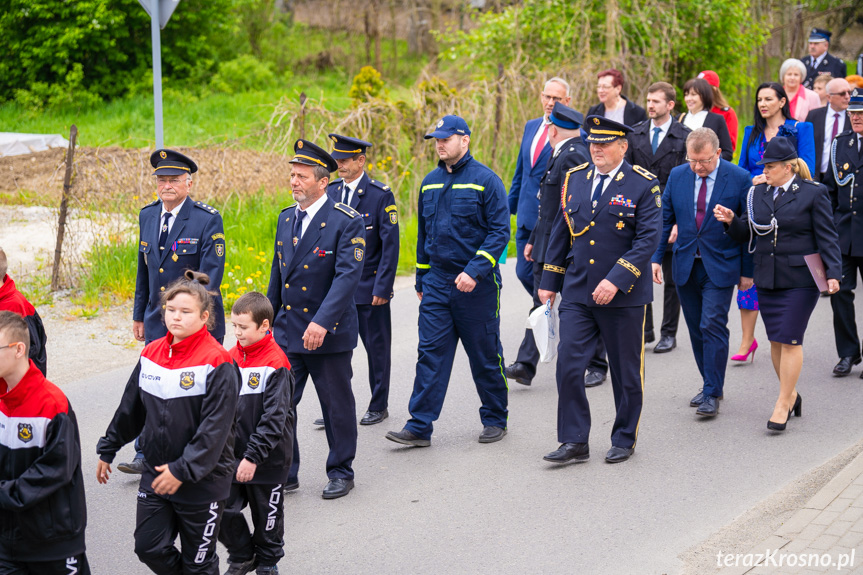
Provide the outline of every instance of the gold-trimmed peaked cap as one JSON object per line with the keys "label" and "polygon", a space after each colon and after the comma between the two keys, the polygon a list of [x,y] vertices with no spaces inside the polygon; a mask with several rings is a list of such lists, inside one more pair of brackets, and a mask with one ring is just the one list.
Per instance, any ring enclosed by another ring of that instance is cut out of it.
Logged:
{"label": "gold-trimmed peaked cap", "polygon": [[319,146],[305,139],[298,139],[294,145],[295,156],[288,162],[305,165],[325,167],[329,172],[333,172],[338,169],[338,165],[331,155],[325,150]]}
{"label": "gold-trimmed peaked cap", "polygon": [[150,162],[154,170],[153,175],[162,176],[190,174],[196,172],[198,168],[195,162],[180,152],[168,149],[159,149],[152,153],[150,157]]}
{"label": "gold-trimmed peaked cap", "polygon": [[588,132],[585,141],[589,143],[605,143],[614,141],[618,139],[625,138],[627,133],[633,131],[629,126],[613,121],[602,116],[593,115],[586,118],[582,127],[583,131]]}
{"label": "gold-trimmed peaked cap", "polygon": [[333,144],[333,150],[330,155],[335,159],[343,159],[352,158],[362,154],[366,154],[366,148],[370,147],[374,144],[357,138],[355,138],[332,133],[328,135]]}

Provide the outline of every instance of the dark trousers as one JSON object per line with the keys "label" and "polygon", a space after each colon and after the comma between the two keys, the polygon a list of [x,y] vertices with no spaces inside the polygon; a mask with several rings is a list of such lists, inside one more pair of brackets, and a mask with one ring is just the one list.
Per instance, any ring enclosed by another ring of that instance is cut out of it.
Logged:
{"label": "dark trousers", "polygon": [[682,309],[689,333],[694,357],[703,381],[703,392],[705,396],[722,397],[729,350],[729,342],[728,315],[735,286],[723,287],[716,286],[710,279],[700,258],[696,258],[689,278],[686,283],[677,286]]}
{"label": "dark trousers", "polygon": [[391,370],[391,344],[392,340],[391,307],[389,302],[379,306],[360,304],[356,306],[358,312],[359,334],[367,353],[369,372],[369,380],[371,391],[371,399],[369,404],[368,411],[383,411],[387,409]]}
{"label": "dark trousers", "polygon": [[519,280],[528,293],[532,293],[533,284],[532,271],[532,262],[527,261],[524,257],[524,249],[531,235],[531,230],[519,226],[516,230],[516,249],[517,253],[516,266],[516,275]]}
{"label": "dark trousers", "polygon": [[434,421],[438,419],[446,394],[458,341],[461,340],[469,360],[472,376],[482,405],[479,411],[483,425],[506,429],[507,417],[507,385],[504,373],[502,348],[499,335],[500,330],[499,305],[500,279],[499,270],[495,269],[494,273],[479,282],[472,292],[460,292],[454,284],[455,276],[439,275],[434,271],[423,276],[423,295],[419,310],[419,340],[415,382],[409,405],[411,417],[404,428],[420,438],[429,439],[432,434]]}
{"label": "dark trousers", "polygon": [[48,561],[15,561],[4,558],[0,558],[0,575],[90,575],[91,571],[85,553],[81,553],[67,558]]}
{"label": "dark trousers", "polygon": [[[219,574],[219,563],[216,547],[224,501],[192,505],[172,502],[153,493],[139,488],[137,504],[137,519],[135,533],[135,552],[141,561],[156,574],[163,575]],[[181,551],[173,544],[179,533],[181,544]]]}
{"label": "dark trousers", "polygon": [[558,407],[558,442],[563,443],[588,443],[591,419],[584,383],[585,370],[594,351],[593,341],[601,334],[607,348],[616,413],[611,436],[612,446],[631,448],[635,445],[643,401],[644,359],[643,332],[647,306],[611,308],[592,307],[563,300],[560,307],[560,344],[557,363]]}
{"label": "dark trousers", "polygon": [[833,310],[833,322],[837,353],[840,357],[852,357],[861,355],[861,344],[858,334],[855,314],[854,299],[858,273],[863,275],[863,257],[856,257],[842,254],[842,277],[839,291],[831,296],[831,306]]}
{"label": "dark trousers", "polygon": [[[228,562],[233,563],[243,563],[255,558],[260,566],[275,566],[284,555],[284,514],[283,485],[253,484],[233,483],[229,497],[225,506],[219,537],[219,541],[224,544],[229,553]],[[248,505],[250,509],[254,533],[250,531],[242,510]]]}
{"label": "dark trousers", "polygon": [[[660,336],[676,337],[679,324],[680,312],[681,308],[677,290],[673,278],[672,261],[673,255],[671,249],[667,249],[664,255],[662,263],[662,270],[664,283],[663,298],[663,311],[662,322],[660,330]],[[645,327],[645,332],[648,333],[654,331],[653,313],[653,305],[648,303]]]}
{"label": "dark trousers", "polygon": [[[321,406],[329,449],[326,465],[328,479],[354,479],[352,462],[355,457],[358,437],[355,400],[351,387],[352,369],[351,365],[352,351],[324,354],[287,354],[295,380],[294,404],[299,405],[307,380],[311,375]],[[300,460],[295,421],[294,426],[294,458],[289,475],[291,479],[297,478]]]}
{"label": "dark trousers", "polygon": [[[532,375],[535,375],[539,359],[539,352],[531,329],[526,329],[525,334],[518,351],[516,361],[525,365]],[[587,369],[605,374],[608,372],[608,364],[605,357],[607,352],[600,336],[596,343],[595,351],[589,362]],[[539,300],[538,293],[543,271],[543,262],[533,261],[533,306],[530,312],[546,303]]]}

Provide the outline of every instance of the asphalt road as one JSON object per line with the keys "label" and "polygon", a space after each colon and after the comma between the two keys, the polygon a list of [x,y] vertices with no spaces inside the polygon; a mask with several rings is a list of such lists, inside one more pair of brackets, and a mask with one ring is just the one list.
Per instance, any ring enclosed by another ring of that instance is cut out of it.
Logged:
{"label": "asphalt road", "polygon": [[[496,444],[479,444],[479,404],[464,352],[459,348],[446,402],[429,449],[402,448],[384,439],[385,431],[401,429],[406,418],[416,359],[418,302],[411,287],[398,291],[394,302],[393,375],[389,419],[377,426],[360,427],[355,490],[346,498],[324,502],[326,439],[323,431],[310,424],[321,412],[311,384],[299,408],[299,439],[303,454],[299,490],[286,496],[286,556],[279,565],[285,573],[488,573],[671,574],[681,570],[679,555],[801,474],[825,462],[863,437],[863,383],[856,374],[840,380],[829,376],[835,359],[830,301],[821,299],[810,323],[800,384],[804,416],[791,422],[785,435],[769,436],[765,428],[778,390],[761,321],[756,333],[761,346],[753,364],[729,366],[721,412],[714,421],[697,418],[687,402],[701,386],[682,317],[677,349],[663,356],[647,352],[644,412],[635,456],[623,465],[605,464],[613,415],[611,383],[589,390],[593,421],[590,462],[560,467],[541,461],[544,454],[556,448],[556,392],[553,365],[543,365],[531,387],[510,384],[509,435]],[[117,472],[106,487],[95,483],[96,443],[112,416],[131,367],[64,384],[80,422],[89,514],[88,553],[95,573],[149,573],[132,552],[137,480]],[[505,265],[501,329],[507,364],[514,360],[530,299],[515,279],[512,265]],[[354,357],[354,389],[360,416],[369,401],[365,356],[361,345]],[[735,305],[731,315],[732,349],[739,343],[739,316]],[[130,446],[116,460],[132,457]]]}

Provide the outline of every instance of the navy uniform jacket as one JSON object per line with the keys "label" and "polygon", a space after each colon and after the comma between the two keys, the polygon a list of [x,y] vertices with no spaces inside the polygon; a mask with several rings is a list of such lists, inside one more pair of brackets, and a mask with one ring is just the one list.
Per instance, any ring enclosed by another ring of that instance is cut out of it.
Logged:
{"label": "navy uniform jacket", "polygon": [[560,210],[560,193],[564,177],[569,170],[581,164],[589,161],[589,155],[587,147],[580,137],[575,137],[565,142],[561,148],[559,154],[550,160],[545,174],[540,183],[540,212],[535,226],[528,241],[533,247],[532,256],[537,263],[545,262],[544,257],[555,216]]}
{"label": "navy uniform jacket", "polygon": [[[624,159],[632,165],[638,165],[657,176],[661,192],[664,190],[672,169],[685,163],[686,153],[685,141],[691,130],[686,126],[672,117],[670,126],[667,133],[660,143],[655,155],[652,150],[652,141],[651,124],[648,119],[635,125],[632,132],[627,135],[629,146]],[[729,154],[734,153],[729,147]]]}
{"label": "navy uniform jacket", "polygon": [[[562,293],[562,297],[569,301],[593,307],[623,307],[645,305],[652,301],[653,290],[650,258],[656,250],[660,236],[661,196],[659,185],[654,175],[639,167],[634,167],[624,161],[614,179],[607,186],[593,211],[591,202],[595,165],[583,164],[567,172],[561,195],[562,211],[556,216],[546,254],[541,289]],[[594,302],[591,295],[602,279],[607,279],[620,290],[608,304],[600,306]]]}
{"label": "navy uniform jacket", "polygon": [[189,269],[208,274],[210,281],[207,290],[220,293],[214,300],[215,323],[211,333],[216,340],[225,336],[224,308],[220,291],[225,263],[225,241],[222,218],[217,210],[188,196],[176,217],[166,242],[164,251],[160,254],[159,245],[162,202],[158,200],[142,208],[139,215],[139,248],[136,287],[133,314],[133,321],[143,321],[147,341],[152,341],[166,335],[167,331],[162,314],[161,294],[171,282],[181,277]]}
{"label": "navy uniform jacket", "polygon": [[[311,221],[297,246],[293,247],[292,234],[296,204],[282,210],[277,223],[275,249],[267,295],[275,310],[274,333],[277,342],[287,354],[324,354],[350,351],[356,347],[358,336],[358,321],[354,295],[362,273],[365,248],[363,220],[359,213],[344,204],[333,202],[329,197]],[[323,344],[312,352],[304,348],[302,337],[311,321],[327,329]]]}
{"label": "navy uniform jacket", "polygon": [[539,203],[536,198],[536,192],[539,188],[541,179],[544,174],[544,169],[553,151],[547,140],[538,158],[536,164],[532,164],[531,146],[538,131],[543,129],[544,117],[530,120],[526,123],[508,198],[510,213],[517,215],[517,227],[532,230],[536,223],[539,207]]}
{"label": "navy uniform jacket", "polygon": [[811,54],[799,59],[806,65],[807,73],[802,85],[812,90],[814,80],[818,75],[829,74],[834,78],[845,78],[847,74],[847,68],[844,61],[832,55],[828,51],[825,55],[817,69],[812,67],[815,59]]}
{"label": "navy uniform jacket", "polygon": [[[397,269],[399,253],[399,233],[397,209],[394,196],[389,187],[363,174],[350,200],[350,206],[362,215],[364,221],[366,246],[362,276],[354,298],[356,304],[371,304],[374,295],[388,300],[393,298],[393,285]],[[327,193],[334,202],[341,202],[344,188],[342,179],[337,179],[328,186]]]}
{"label": "navy uniform jacket", "polygon": [[468,150],[463,158],[452,167],[452,173],[448,172],[443,161],[423,179],[418,206],[418,224],[416,292],[422,292],[422,278],[432,267],[444,274],[457,275],[463,271],[479,282],[493,273],[510,239],[510,223],[504,186],[499,177],[487,167],[474,159]]}
{"label": "navy uniform jacket", "polygon": [[[774,216],[778,224],[778,233],[771,232],[763,236],[755,236],[754,268],[754,281],[758,287],[768,289],[783,289],[816,286],[803,256],[819,252],[825,267],[827,278],[840,280],[841,276],[841,259],[837,234],[833,221],[829,198],[824,186],[810,180],[804,180],[796,176],[785,193],[777,198],[774,203],[772,188],[765,183],[754,187],[752,202],[753,218],[758,224],[767,225]],[[749,214],[746,210],[742,217],[733,219],[726,232],[735,240],[742,243],[750,241]]]}
{"label": "navy uniform jacket", "polygon": [[861,187],[863,183],[863,161],[857,153],[857,134],[850,130],[837,135],[831,147],[831,158],[824,183],[828,189],[832,204],[834,220],[839,236],[839,240],[842,254],[855,257],[863,257],[863,210],[858,214],[863,198]]}

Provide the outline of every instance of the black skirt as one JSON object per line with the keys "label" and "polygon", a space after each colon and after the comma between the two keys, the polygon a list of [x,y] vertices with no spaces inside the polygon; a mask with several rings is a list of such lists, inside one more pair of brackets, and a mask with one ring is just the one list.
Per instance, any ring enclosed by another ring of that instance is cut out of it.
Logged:
{"label": "black skirt", "polygon": [[820,297],[820,292],[815,286],[783,289],[767,289],[757,286],[757,292],[760,311],[765,325],[769,341],[794,345],[802,345],[804,333],[811,315]]}

